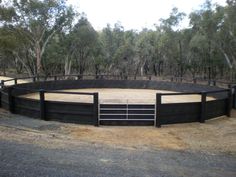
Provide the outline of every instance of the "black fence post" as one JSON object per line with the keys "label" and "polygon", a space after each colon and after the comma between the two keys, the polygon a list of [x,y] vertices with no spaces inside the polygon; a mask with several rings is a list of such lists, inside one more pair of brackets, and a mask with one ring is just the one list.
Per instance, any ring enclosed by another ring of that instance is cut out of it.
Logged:
{"label": "black fence post", "polygon": [[9,107],[9,111],[12,113],[14,113],[14,98],[12,94],[13,88],[14,87],[9,87],[8,90],[8,97]]}
{"label": "black fence post", "polygon": [[1,80],[1,88],[4,88],[4,80]]}
{"label": "black fence post", "polygon": [[54,81],[57,81],[57,76],[54,76]]}
{"label": "black fence post", "polygon": [[36,77],[34,75],[32,78],[33,83],[34,82],[36,81]]}
{"label": "black fence post", "polygon": [[213,81],[213,86],[216,86],[216,80]]}
{"label": "black fence post", "polygon": [[228,96],[227,109],[227,117],[230,117],[231,115],[232,104],[233,98],[232,92],[232,88],[231,85],[228,92]]}
{"label": "black fence post", "polygon": [[211,80],[208,80],[208,84],[210,87],[211,84]]}
{"label": "black fence post", "polygon": [[2,106],[2,89],[0,87],[0,109]]}
{"label": "black fence post", "polygon": [[233,88],[233,106],[232,106],[235,110],[236,108],[236,84]]}
{"label": "black fence post", "polygon": [[14,78],[14,83],[16,86],[17,82],[17,78]]}
{"label": "black fence post", "polygon": [[93,98],[93,107],[94,105],[93,109],[94,107],[93,113],[94,111],[94,126],[99,126],[99,123],[98,110],[99,103],[98,98],[98,93],[94,93]]}
{"label": "black fence post", "polygon": [[161,110],[162,96],[162,94],[161,93],[157,93],[156,96],[156,105],[155,110],[156,108],[155,113],[156,111],[155,120],[155,126],[159,128],[161,127],[161,113],[160,115]]}
{"label": "black fence post", "polygon": [[38,75],[36,77],[38,82],[39,80],[40,82],[40,76]]}
{"label": "black fence post", "polygon": [[41,119],[46,121],[47,119],[46,120],[46,116],[45,112],[46,114],[45,109],[45,91],[44,90],[40,90],[39,92],[40,100],[40,117]]}
{"label": "black fence post", "polygon": [[206,118],[206,101],[207,93],[206,92],[202,92],[201,95],[201,111],[200,118],[199,122],[202,123],[204,123]]}

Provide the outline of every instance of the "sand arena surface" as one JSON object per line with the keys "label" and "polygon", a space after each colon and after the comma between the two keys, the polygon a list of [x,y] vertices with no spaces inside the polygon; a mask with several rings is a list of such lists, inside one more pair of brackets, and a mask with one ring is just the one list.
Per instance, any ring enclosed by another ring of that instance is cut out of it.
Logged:
{"label": "sand arena surface", "polygon": [[[63,91],[72,92],[82,92],[91,93],[98,92],[99,94],[99,99],[100,103],[137,103],[154,104],[156,99],[156,93],[176,93],[172,91],[161,90],[141,89],[120,89],[94,88],[90,88],[88,89],[77,89],[65,90]],[[92,103],[93,101],[93,96],[87,95],[62,94],[54,93],[45,93],[45,99],[48,100],[52,101],[52,100],[56,101],[73,102],[81,102]],[[165,103],[192,102],[200,102],[201,100],[201,95],[196,95],[164,96],[162,96],[162,102]],[[39,99],[39,93],[32,93],[30,94],[25,95],[21,96],[24,97],[32,99]],[[208,96],[207,100],[213,100],[213,98]]]}
{"label": "sand arena surface", "polygon": [[[110,89],[106,88],[87,88],[85,89],[79,89],[61,90],[59,91],[74,92],[84,92],[91,93],[98,92],[99,94],[99,102],[102,103],[138,103],[143,104],[141,103],[150,104],[154,104],[156,99],[156,93],[177,93],[173,91],[162,90],[142,89],[122,89],[114,88]],[[45,99],[51,101],[77,102],[92,103],[93,101],[93,96],[85,95],[64,94],[50,93],[45,93]],[[196,102],[200,102],[201,100],[201,96],[197,94],[196,95],[162,96],[162,103],[177,103]],[[21,96],[24,97],[32,99],[39,99],[39,93],[32,93],[30,94],[25,95]],[[2,76],[0,76],[0,80],[6,80],[11,79],[13,78]],[[5,83],[5,85],[13,85],[15,81],[10,81]],[[25,83],[30,82],[27,80],[18,80],[18,83]],[[212,100],[215,98],[209,97],[207,97],[207,101]]]}
{"label": "sand arena surface", "polygon": [[[7,80],[14,79],[10,77],[0,76],[0,81],[3,80]],[[14,85],[15,81],[14,83],[14,80],[10,81],[8,81],[3,84],[9,86],[10,85]],[[26,80],[19,79],[18,78],[17,83],[27,83],[30,81]]]}

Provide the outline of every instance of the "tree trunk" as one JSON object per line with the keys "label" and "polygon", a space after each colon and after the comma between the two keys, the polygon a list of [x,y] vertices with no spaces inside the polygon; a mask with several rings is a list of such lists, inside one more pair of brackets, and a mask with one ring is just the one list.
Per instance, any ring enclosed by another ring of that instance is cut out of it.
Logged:
{"label": "tree trunk", "polygon": [[69,60],[69,56],[66,56],[64,70],[64,74],[66,75],[70,75],[71,71],[71,63],[72,63],[70,59]]}
{"label": "tree trunk", "polygon": [[183,66],[181,63],[180,70],[180,76],[182,79],[184,71]]}
{"label": "tree trunk", "polygon": [[159,62],[158,65],[158,76],[161,76],[161,62]]}
{"label": "tree trunk", "polygon": [[211,80],[211,67],[208,67],[208,80]]}
{"label": "tree trunk", "polygon": [[29,76],[31,76],[35,74],[33,73],[32,72],[30,68],[20,57],[17,52],[13,51],[12,50],[13,55],[17,58],[18,58],[18,60],[21,64],[22,62],[22,65],[26,70]]}
{"label": "tree trunk", "polygon": [[41,51],[39,42],[37,40],[36,45],[36,59],[37,67],[36,74],[40,73],[41,69]]}
{"label": "tree trunk", "polygon": [[155,76],[157,76],[157,73],[156,64],[153,64],[153,71]]}
{"label": "tree trunk", "polygon": [[146,68],[144,68],[146,63],[146,59],[145,59],[140,68],[140,73],[142,77],[144,74],[144,69]]}
{"label": "tree trunk", "polygon": [[179,67],[180,71],[180,76],[182,79],[183,75],[183,64],[182,51],[182,45],[180,39],[179,42],[179,55],[180,65],[180,69]]}
{"label": "tree trunk", "polygon": [[137,67],[135,71],[134,79],[136,79],[136,78],[138,74],[139,68],[141,64],[140,62],[139,62]]}
{"label": "tree trunk", "polygon": [[140,75],[143,76],[144,75],[143,72],[144,68],[143,70],[143,64],[140,68]]}
{"label": "tree trunk", "polygon": [[95,64],[95,71],[96,79],[98,79],[98,76],[100,72],[99,69],[99,65],[97,64]]}
{"label": "tree trunk", "polygon": [[3,64],[3,75],[6,76],[6,66],[7,65]]}

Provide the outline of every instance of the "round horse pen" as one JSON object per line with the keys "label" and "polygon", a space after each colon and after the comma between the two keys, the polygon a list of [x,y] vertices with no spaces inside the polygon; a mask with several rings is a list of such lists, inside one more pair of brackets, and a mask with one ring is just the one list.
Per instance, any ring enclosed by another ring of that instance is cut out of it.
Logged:
{"label": "round horse pen", "polygon": [[[81,79],[82,77],[70,75],[71,76],[52,76],[50,80],[35,77],[29,78],[24,78],[24,82],[19,83],[20,79],[10,79],[1,82],[2,87],[0,96],[1,102],[0,107],[8,110],[13,113],[46,120],[52,120],[82,124],[103,125],[152,125],[159,127],[164,124],[200,122],[210,119],[225,115],[230,116],[231,109],[236,107],[235,94],[236,87],[232,85],[228,89],[217,87],[215,81],[211,84],[206,85],[196,84],[196,79],[191,83],[177,82],[172,78],[168,81],[152,80],[149,78],[146,80],[123,80],[116,78],[109,79],[102,77]],[[12,82],[14,85],[7,85],[7,82]]]}

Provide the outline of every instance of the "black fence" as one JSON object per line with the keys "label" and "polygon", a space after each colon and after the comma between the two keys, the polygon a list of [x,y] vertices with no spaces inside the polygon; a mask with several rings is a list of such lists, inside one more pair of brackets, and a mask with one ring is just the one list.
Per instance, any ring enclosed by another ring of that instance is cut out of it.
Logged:
{"label": "black fence", "polygon": [[117,80],[147,80],[168,81],[173,82],[188,83],[201,84],[205,85],[225,87],[229,87],[233,83],[215,79],[207,79],[200,77],[189,78],[183,77],[171,77],[167,76],[159,77],[151,75],[140,76],[132,75],[126,76],[128,75],[115,75],[101,74],[97,75],[89,74],[80,75],[76,74],[71,74],[69,75],[55,75],[43,76],[37,75],[39,76],[13,78],[6,80],[2,80],[0,84],[0,87],[4,87],[5,83],[12,82],[16,84],[20,83],[17,81],[22,80],[24,80],[29,82],[46,81],[50,81],[55,80],[53,81],[62,80],[68,80],[66,79],[73,80],[81,80],[86,79],[84,80],[92,79]]}
{"label": "black fence", "polygon": [[[177,93],[164,93],[156,95],[156,126],[159,127],[163,124],[184,123],[197,122],[204,123],[206,120],[226,115],[226,116],[230,117],[231,113],[232,106],[233,102],[233,97],[235,97],[235,93],[232,93],[232,89],[225,89],[221,90],[203,92]],[[182,95],[200,95],[202,99],[198,102],[174,103],[163,103],[161,98],[168,96],[179,96]],[[207,100],[208,96],[212,100]]]}
{"label": "black fence", "polygon": [[[231,84],[229,89],[224,89],[211,85],[200,85],[192,83],[184,83],[152,80],[148,78],[147,80],[121,80],[101,79],[81,80],[81,78],[73,79],[74,75],[73,75],[71,80],[62,80],[55,76],[47,81],[38,81],[41,79],[36,77],[26,78],[28,80],[33,82],[27,83],[19,84],[17,79],[8,80],[1,83],[2,87],[0,94],[0,106],[5,109],[9,110],[10,112],[35,118],[46,120],[55,120],[65,122],[96,125],[154,125],[158,127],[165,124],[196,122],[204,122],[209,119],[225,115],[230,116],[230,112],[232,108],[236,108],[236,86]],[[99,97],[98,93],[71,92],[59,91],[57,90],[70,89],[77,89],[80,88],[125,88],[148,89],[170,90],[184,93],[158,93],[156,96],[156,103],[147,108],[148,105],[138,105],[134,104],[121,106],[116,104],[111,105],[99,104]],[[53,101],[45,99],[45,93],[67,94],[84,95],[88,95],[93,98],[93,102],[89,103],[80,102],[71,102]],[[198,102],[191,102],[167,103],[163,102],[163,98],[168,96],[189,95],[196,95],[196,94],[201,96],[201,100]],[[29,93],[38,93],[40,99],[38,100],[26,98],[22,96]],[[16,85],[10,86],[6,86],[5,83],[12,82]],[[208,100],[209,96],[214,99]],[[113,107],[117,109],[109,109]]]}
{"label": "black fence", "polygon": [[[52,90],[46,90],[42,89],[38,90],[13,87],[4,88],[1,92],[1,106],[5,109],[9,110],[12,113],[23,115],[44,120],[55,120],[63,122],[86,124],[98,125],[98,93],[71,92],[58,91]],[[63,102],[61,101],[50,101],[45,99],[45,93],[67,94],[74,95],[88,95],[94,98],[92,103]],[[26,98],[20,96],[30,92],[38,93],[39,97],[39,100]]]}

